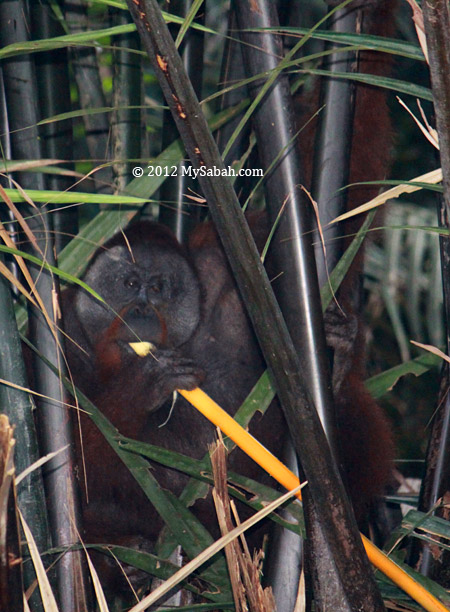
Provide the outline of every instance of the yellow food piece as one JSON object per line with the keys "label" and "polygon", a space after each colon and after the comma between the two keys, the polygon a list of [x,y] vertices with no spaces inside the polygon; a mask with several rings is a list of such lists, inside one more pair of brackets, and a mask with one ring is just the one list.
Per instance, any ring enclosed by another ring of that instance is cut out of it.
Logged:
{"label": "yellow food piece", "polygon": [[137,355],[141,357],[146,357],[150,352],[155,350],[155,347],[153,343],[147,342],[141,341],[143,342],[130,342],[129,345],[136,353]]}

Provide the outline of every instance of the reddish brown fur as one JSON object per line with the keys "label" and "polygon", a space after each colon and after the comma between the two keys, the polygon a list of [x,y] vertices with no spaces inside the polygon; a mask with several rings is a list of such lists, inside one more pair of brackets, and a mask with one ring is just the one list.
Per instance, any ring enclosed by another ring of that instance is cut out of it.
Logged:
{"label": "reddish brown fur", "polygon": [[362,524],[366,518],[372,502],[385,492],[385,488],[391,479],[394,455],[394,446],[390,426],[383,412],[366,390],[362,378],[358,372],[352,371],[345,380],[336,400],[337,417],[339,425],[341,448],[341,454],[344,466],[345,478],[358,522]]}
{"label": "reddish brown fur", "polygon": [[[395,453],[391,427],[381,409],[367,391],[363,383],[366,377],[365,362],[365,340],[364,325],[361,319],[353,353],[353,361],[351,369],[341,388],[337,401],[337,408],[341,415],[340,419],[341,437],[346,440],[342,450],[346,465],[354,465],[355,469],[347,475],[349,491],[360,491],[352,495],[356,516],[360,521],[366,515],[368,502],[384,492],[384,488],[391,478]],[[385,89],[359,83],[356,89],[355,110],[349,183],[384,180],[389,170],[392,145],[392,128]],[[368,9],[364,19],[363,30],[372,35],[390,37],[394,36],[395,24],[394,14],[396,2],[392,0],[381,0]],[[368,51],[362,51],[359,60],[359,71],[375,75],[389,75],[391,71],[392,55]],[[348,314],[357,278],[361,272],[364,251],[362,249],[348,274],[337,298]],[[375,197],[381,189],[377,186],[356,186],[350,188],[348,198],[348,211]],[[348,236],[346,247],[366,216],[361,215],[344,223],[343,233]],[[383,214],[379,210],[378,219]]]}
{"label": "reddish brown fur", "polygon": [[122,326],[122,315],[117,316],[112,323],[101,336],[95,348],[96,359],[100,373],[100,377],[102,381],[106,381],[111,375],[111,374],[119,371],[121,364],[121,358],[120,351],[115,341]]}

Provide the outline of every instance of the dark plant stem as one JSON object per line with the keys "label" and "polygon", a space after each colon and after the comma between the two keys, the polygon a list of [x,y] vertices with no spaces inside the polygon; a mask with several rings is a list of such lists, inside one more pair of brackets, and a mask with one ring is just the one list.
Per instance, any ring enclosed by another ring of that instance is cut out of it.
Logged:
{"label": "dark plant stem", "polygon": [[[70,446],[44,465],[43,471],[48,503],[48,512],[53,546],[69,546],[78,540],[77,529],[77,511],[72,462],[70,415],[63,405],[65,396],[59,377],[52,372],[38,356],[33,355],[30,361],[34,386],[46,399],[39,399],[36,415],[42,455]],[[42,159],[39,134],[36,126],[39,119],[37,89],[34,64],[29,56],[7,59],[3,64],[3,69],[9,125],[11,132],[11,151],[14,159]],[[62,365],[61,337],[56,328],[58,322],[54,308],[54,298],[57,287],[52,275],[36,266],[30,266],[30,271],[53,328],[49,327],[40,309],[31,305],[29,309],[29,335],[39,352],[51,361]],[[57,588],[61,607],[67,612],[77,612],[88,607],[84,599],[80,553],[67,553],[56,566]],[[27,40],[30,21],[26,4],[20,0],[12,0],[0,3],[1,40],[3,44]],[[36,239],[38,255],[54,265],[53,233],[52,220],[47,207],[38,208],[27,207],[22,210],[29,226]],[[44,189],[46,185],[42,174],[21,172],[15,178],[24,189]]]}
{"label": "dark plant stem", "polygon": [[[434,105],[439,142],[444,191],[439,212],[439,224],[443,227],[450,228],[450,48],[450,7],[447,0],[428,0],[422,4],[427,45]],[[419,509],[427,513],[442,497],[447,504],[450,493],[450,397],[448,393],[450,376],[448,364],[444,364],[443,368],[437,409],[433,418],[433,424],[427,452],[426,465],[419,502]],[[440,249],[443,280],[444,308],[447,331],[447,354],[450,354],[450,244],[448,236],[440,236]],[[449,581],[448,569],[449,563],[449,553],[444,551],[439,559],[435,559],[429,547],[425,546],[422,550],[420,565],[421,572],[448,585]],[[415,543],[412,555],[413,561],[417,559],[418,551]],[[442,511],[437,512],[442,515]]]}
{"label": "dark plant stem", "polygon": [[[141,59],[137,54],[132,53],[127,49],[139,49],[139,38],[136,32],[114,37],[113,42],[114,47],[113,56],[113,105],[116,109],[113,114],[112,133],[114,192],[119,193],[125,191],[127,184],[133,179],[132,168],[137,163],[129,160],[139,160],[141,153],[141,114],[139,106],[141,105]],[[128,23],[130,18],[128,13],[118,9],[111,9],[111,25],[123,25]]]}
{"label": "dark plant stem", "polygon": [[[299,456],[312,493],[314,505],[322,512],[324,532],[334,560],[339,581],[345,586],[345,609],[350,605],[354,609],[375,611],[384,609],[381,599],[376,589],[369,563],[364,553],[357,529],[340,477],[333,460],[318,416],[305,384],[305,376],[264,270],[252,237],[228,178],[203,176],[201,180],[202,189],[251,318],[264,355],[272,375]],[[196,97],[155,0],[139,1],[128,0],[128,5],[145,48],[150,58],[194,168],[223,168],[223,164]],[[364,584],[354,578],[359,575],[365,576]]]}
{"label": "dark plant stem", "polygon": [[[327,282],[329,272],[333,270],[343,253],[343,240],[336,240],[341,233],[338,223],[326,228],[328,223],[346,211],[347,193],[342,188],[348,184],[352,141],[355,88],[353,81],[341,79],[325,78],[322,81],[320,108],[324,107],[319,117],[319,126],[314,150],[315,154],[311,192],[318,206],[320,219],[323,229],[323,236],[326,243],[326,263],[320,238],[317,234],[315,250],[320,288]],[[324,68],[333,72],[354,72],[357,67],[357,59],[355,53],[334,53],[327,57]],[[355,32],[357,16],[356,10],[344,9],[335,13],[330,29],[334,32]]]}
{"label": "dark plant stem", "polygon": [[[272,274],[276,279],[272,284],[298,354],[306,380],[310,381],[308,388],[320,417],[331,448],[337,448],[332,397],[315,258],[310,233],[313,227],[312,205],[300,187],[304,182],[301,171],[302,165],[297,149],[295,111],[290,93],[288,76],[281,74],[270,90],[260,102],[253,115],[253,122],[257,138],[259,159],[265,172],[272,168],[265,181],[265,197],[271,222],[275,222],[280,212],[284,208],[271,248],[275,262]],[[241,37],[247,44],[241,46],[248,77],[276,69],[283,52],[282,38],[269,33],[242,32]],[[254,11],[247,1],[235,0],[235,6],[240,30],[260,28],[277,27],[278,19],[274,3],[263,0],[258,3],[259,11]],[[258,94],[263,83],[258,82],[250,86],[250,93],[253,98]]]}
{"label": "dark plant stem", "polygon": [[[14,459],[16,472],[20,473],[40,458],[33,412],[35,405],[32,397],[3,383],[0,387],[0,412],[8,415],[10,424],[15,427],[16,450]],[[0,280],[0,312],[1,316],[0,337],[3,348],[0,364],[0,378],[13,383],[19,387],[28,387],[21,345],[15,317],[10,283],[2,276]],[[34,535],[39,550],[46,550],[51,544],[45,501],[43,480],[41,470],[35,470],[18,488],[18,499],[23,515]],[[7,161],[12,158],[7,107],[3,78],[3,69],[0,73],[0,121],[2,156],[5,161],[5,172],[8,168]],[[11,212],[2,210],[1,221],[11,234],[16,230]],[[29,565],[24,567],[24,582],[28,587],[36,578],[34,570]],[[17,267],[14,261],[8,261],[7,264],[12,273],[17,273]],[[33,602],[37,609],[41,610],[39,597],[35,596]],[[10,181],[2,177],[1,181],[3,185],[10,187]],[[5,33],[0,25],[0,39],[3,40]]]}
{"label": "dark plant stem", "polygon": [[[245,79],[245,73],[241,43],[236,37],[237,24],[235,11],[230,9],[228,21],[228,37],[225,42],[220,77],[220,85],[223,89],[230,87],[220,98],[220,110],[228,109],[242,102],[248,97],[247,87],[233,87]],[[242,158],[248,149],[250,144],[251,124],[247,123],[234,141],[224,160],[225,167]],[[245,108],[216,133],[216,142],[221,153],[225,150],[231,137],[240,123],[244,115]],[[234,188],[241,202],[245,202],[250,195],[254,185],[254,179],[250,177],[236,177],[234,184]],[[250,161],[257,157],[256,153],[252,151]],[[245,167],[252,164],[248,160]]]}
{"label": "dark plant stem", "polygon": [[[69,112],[71,108],[68,56],[67,49],[62,49],[36,54],[35,59],[37,81],[41,118],[46,118]],[[49,123],[40,128],[43,155],[47,158],[72,161],[74,154],[74,147],[71,119]],[[34,39],[45,39],[66,34],[56,18],[49,0],[44,0],[38,3],[31,3],[30,8]],[[52,223],[54,230],[54,241],[56,250],[58,254],[78,231],[78,211],[76,207],[72,207],[60,212],[52,212]],[[73,182],[71,177],[56,174],[47,176],[47,189],[63,191],[70,188]],[[73,164],[69,163],[64,166],[69,169],[73,169]]]}
{"label": "dark plant stem", "polygon": [[[418,509],[423,512],[429,512],[442,498],[446,504],[450,494],[450,396],[449,392],[450,376],[449,363],[444,363],[442,368],[440,388],[436,410],[433,416],[431,432],[427,450],[424,475],[419,500]],[[437,559],[428,545],[423,545],[417,540],[413,540],[410,555],[411,562],[415,563],[420,559],[419,568],[421,573],[447,585],[449,578],[447,574],[450,561],[448,552],[444,551]],[[446,324],[446,338],[447,354],[450,354],[450,335],[449,331],[450,317],[450,244],[448,236],[440,236],[440,249],[444,303],[444,312]],[[443,199],[439,198],[441,206],[439,213],[441,227],[448,227],[447,214]],[[445,510],[439,509],[436,514],[440,516],[445,516]]]}
{"label": "dark plant stem", "polygon": [[[287,75],[281,75],[256,107],[253,119],[263,169],[267,172],[279,156],[265,183],[265,194],[270,217],[274,222],[283,206],[285,207],[272,247],[271,255],[277,268],[271,271],[276,280],[272,283],[308,382],[308,390],[312,397],[334,455],[338,457],[338,448],[334,406],[329,373],[328,356],[324,332],[315,258],[310,232],[314,226],[311,203],[300,188],[304,181],[300,170],[302,166],[295,140],[295,114]],[[322,511],[313,504],[310,489],[304,493],[305,520],[309,530],[305,550],[309,564],[307,575],[312,577],[315,604],[320,609],[328,605],[337,610],[352,609],[350,600],[345,603],[347,590],[351,590],[351,586],[340,581],[339,574],[334,572],[334,560],[325,534]],[[256,11],[245,1],[236,0],[235,4],[242,39],[247,43],[242,49],[248,77],[275,69],[284,52],[281,37],[266,33],[244,31],[279,26],[274,3],[261,0]],[[347,108],[347,97],[341,103],[349,124],[347,139],[350,140],[352,111]],[[341,180],[346,162],[341,158],[340,173],[334,177],[336,184]],[[259,93],[261,83],[249,87],[252,97]],[[365,588],[367,574],[361,573],[358,577],[361,588]],[[337,99],[335,93],[328,103]],[[329,108],[328,123],[333,110]]]}
{"label": "dark plant stem", "polygon": [[[0,134],[1,154],[3,165],[2,171],[7,175],[8,169],[8,162],[12,159],[7,107],[4,84],[3,73],[2,67],[0,65]],[[0,216],[1,221],[11,236],[13,241],[16,242],[15,229],[15,220],[12,211],[8,210],[3,210]],[[17,264],[13,258],[7,258],[5,263],[12,274],[16,276],[19,274]],[[0,182],[3,186],[11,188],[12,186],[11,180],[4,176],[0,178]],[[17,294],[17,289],[12,287],[13,294]]]}
{"label": "dark plant stem", "polygon": [[[164,182],[160,190],[160,200],[159,221],[171,228],[180,242],[184,242],[192,229],[198,222],[201,216],[201,210],[198,204],[193,202],[189,203],[188,194],[194,195],[195,190],[195,182],[188,175],[183,175],[182,170],[190,162],[186,161],[179,162],[177,176],[170,178]],[[190,29],[185,35],[179,51],[183,62],[184,67],[196,94],[200,99],[202,90],[203,68],[204,34],[196,30]],[[163,150],[178,138],[178,132],[170,111],[165,111],[163,117],[162,148]],[[170,11],[182,17],[186,17],[192,4],[190,0],[172,0],[170,4]],[[204,14],[196,18],[197,23],[204,23]]]}
{"label": "dark plant stem", "polygon": [[[327,228],[328,223],[346,210],[347,200],[347,192],[341,188],[347,185],[350,169],[351,145],[353,130],[354,102],[355,87],[351,80],[324,78],[321,83],[320,108],[324,107],[319,116],[318,128],[315,142],[311,194],[317,203],[319,219],[323,233],[321,237],[318,231],[314,234],[318,284],[321,288],[327,283],[329,274],[335,267],[343,253],[343,241],[337,239],[341,234],[341,227],[335,224]],[[324,563],[318,566],[322,568],[322,573],[314,573],[315,551],[320,544],[321,538],[319,532],[314,547],[305,546],[310,562],[313,576],[317,574],[316,585],[312,579],[314,594],[321,593],[322,600],[326,602],[329,582],[327,576],[330,568]],[[324,68],[331,71],[350,72],[356,70],[356,55],[348,52],[344,54],[334,53],[326,58]],[[354,32],[356,28],[357,11],[345,9],[336,12],[330,25],[330,30],[340,32]],[[328,349],[326,353],[329,363],[333,364],[333,356]],[[325,241],[326,254],[321,240]],[[339,595],[334,588],[334,596]]]}
{"label": "dark plant stem", "polygon": [[[106,106],[105,98],[100,77],[96,53],[95,49],[90,47],[83,48],[71,47],[72,67],[78,91],[79,106],[83,109],[100,108]],[[87,145],[90,155],[97,167],[109,160],[109,122],[106,114],[97,113],[84,115],[84,121]],[[82,0],[72,0],[64,4],[66,21],[72,33],[83,32],[89,29],[89,23],[86,3]],[[112,193],[112,169],[107,165],[94,173],[95,189],[98,193]]]}
{"label": "dark plant stem", "polygon": [[[245,78],[245,74],[240,40],[236,40],[235,33],[237,26],[235,10],[230,10],[228,20],[227,38],[225,41],[220,78],[220,83],[221,87],[226,88],[238,83]],[[239,159],[245,150],[245,141],[248,137],[250,125],[246,127],[240,134],[233,144],[224,160],[225,165],[231,163],[235,160]],[[229,139],[242,118],[242,113],[241,113],[228,122],[217,132],[216,137],[217,144],[220,151],[224,150],[227,144]],[[236,87],[231,89],[223,94],[220,99],[220,110],[226,109],[235,105],[242,101],[247,94],[246,87]]]}
{"label": "dark plant stem", "polygon": [[446,223],[448,228],[450,219],[450,84],[450,6],[447,0],[427,0],[423,5],[423,13],[429,61],[433,99],[439,142],[441,165],[443,174],[444,198],[446,213]]}
{"label": "dark plant stem", "polygon": [[[33,398],[25,392],[4,384],[0,384],[0,412],[6,414],[9,418],[10,424],[15,427],[14,436],[16,441],[14,462],[16,474],[19,474],[40,458],[33,414],[35,407]],[[20,387],[27,388],[28,384],[23,359],[22,349],[16,323],[10,285],[2,276],[0,280],[0,312],[1,316],[0,331],[0,340],[2,348],[2,357],[0,361],[0,378]],[[24,517],[34,536],[38,548],[41,552],[47,550],[51,544],[46,508],[43,480],[41,470],[35,470],[24,480],[19,484],[17,492],[19,506]],[[27,587],[36,579],[35,574],[28,563],[24,568],[24,580]],[[35,596],[33,602],[37,609],[41,609]]]}

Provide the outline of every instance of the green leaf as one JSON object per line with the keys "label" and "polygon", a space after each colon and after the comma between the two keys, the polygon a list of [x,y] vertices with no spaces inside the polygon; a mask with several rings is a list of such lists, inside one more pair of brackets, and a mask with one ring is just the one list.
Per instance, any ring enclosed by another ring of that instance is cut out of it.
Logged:
{"label": "green leaf", "polygon": [[364,181],[356,183],[352,183],[342,188],[342,189],[346,189],[350,187],[365,185],[388,186],[411,185],[421,189],[428,189],[439,193],[443,193],[443,186],[433,183],[416,181],[412,180],[394,180],[390,180],[368,181]]}
{"label": "green leaf", "polygon": [[425,59],[420,46],[401,40],[392,39],[366,34],[355,34],[322,30],[315,30],[311,35],[309,29],[298,27],[283,27],[281,28],[270,28],[254,29],[258,31],[272,31],[279,32],[283,34],[310,34],[310,38],[348,45],[352,45],[357,50],[361,50],[365,49],[379,51],[401,56],[421,61],[425,61]]}
{"label": "green leaf", "polygon": [[187,15],[183,21],[175,42],[175,45],[178,49],[181,44],[184,37],[188,29],[191,27],[198,12],[203,3],[203,0],[194,0],[191,6]]}
{"label": "green leaf", "polygon": [[42,268],[50,271],[60,278],[69,282],[77,284],[88,292],[99,301],[104,303],[104,299],[83,281],[65,272],[59,268],[50,264],[35,256],[17,249],[1,245],[0,246],[0,252],[4,252],[10,254],[19,256],[26,260],[35,264]]}
{"label": "green leaf", "polygon": [[[425,513],[414,510],[410,510],[405,516],[402,521],[402,527],[410,531],[418,528],[422,531],[426,532],[432,536],[439,538],[445,538],[446,540],[450,540],[450,523],[448,520],[435,516],[425,514]],[[439,541],[434,543],[439,547]]]}
{"label": "green leaf", "polygon": [[[113,559],[117,559],[123,563],[144,571],[150,575],[165,580],[169,578],[180,569],[177,565],[159,556],[132,548],[107,544],[103,545],[87,544],[86,548],[92,550],[97,550],[109,556]],[[205,586],[207,590],[203,595],[205,598],[213,600],[217,599],[214,590],[216,590],[215,586],[207,583]],[[192,585],[188,581],[184,581],[181,586],[195,593],[200,593],[199,589]]]}
{"label": "green leaf", "polygon": [[[68,34],[66,35],[45,39],[10,44],[0,50],[0,59],[3,59],[30,53],[47,51],[72,46],[79,46],[98,45],[99,40],[111,37],[131,33],[137,29],[133,23],[113,27]],[[177,23],[182,24],[184,20],[182,18],[163,12],[163,17],[167,23]],[[213,30],[194,22],[190,26],[196,29],[209,34],[218,34]],[[146,52],[129,49],[129,51],[142,55],[146,57]],[[120,3],[111,4],[117,8],[122,8]],[[125,10],[127,5],[122,4]]]}
{"label": "green leaf", "polygon": [[98,43],[99,39],[134,32],[136,29],[134,24],[124,24],[126,25],[114,26],[114,27],[75,33],[46,39],[14,43],[0,49],[0,59],[8,58],[24,54],[36,52],[42,52],[65,47]]}
{"label": "green leaf", "polygon": [[[126,195],[117,195],[90,193],[71,191],[52,191],[42,190],[24,189],[25,194],[34,202],[49,204],[96,204],[134,206],[141,206],[151,201],[149,198]],[[5,191],[7,195],[14,203],[25,202],[26,200],[20,191],[16,189],[6,188]]]}
{"label": "green leaf", "polygon": [[375,215],[375,211],[370,211],[361,227],[349,246],[329,276],[329,281],[321,289],[322,312],[325,312],[344,278],[360,247],[372,222]]}
{"label": "green leaf", "polygon": [[325,70],[312,68],[298,70],[293,72],[304,74],[311,74],[321,76],[328,76],[334,78],[339,78],[352,80],[366,84],[393,90],[398,93],[403,93],[418,98],[433,101],[432,93],[430,89],[422,86],[392,78],[360,73],[333,72]]}
{"label": "green leaf", "polygon": [[366,386],[371,395],[376,399],[381,397],[393,388],[400,378],[408,374],[412,374],[419,376],[427,372],[432,368],[440,365],[443,361],[438,357],[431,353],[425,353],[416,358],[401,364],[371,378],[366,381]]}
{"label": "green leaf", "polygon": [[[117,439],[120,447],[131,453],[135,453],[159,463],[167,467],[176,469],[204,483],[213,484],[212,471],[208,454],[201,460],[194,459],[183,454],[146,443],[137,441],[121,436]],[[230,471],[228,477],[230,494],[237,499],[255,510],[259,510],[279,497],[279,491],[240,474]],[[303,519],[300,504],[294,499],[288,507],[297,523],[289,523],[275,515],[269,517],[298,534],[300,529],[303,533]],[[184,497],[183,501],[190,506],[194,500]]]}

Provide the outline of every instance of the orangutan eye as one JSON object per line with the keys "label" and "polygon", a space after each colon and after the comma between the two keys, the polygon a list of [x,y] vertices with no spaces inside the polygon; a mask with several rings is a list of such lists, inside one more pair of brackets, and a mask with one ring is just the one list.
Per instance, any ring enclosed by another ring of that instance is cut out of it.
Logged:
{"label": "orangutan eye", "polygon": [[167,285],[167,279],[162,275],[154,275],[153,277],[148,279],[147,288],[148,286],[148,293],[151,294],[158,295],[164,292],[165,288]]}
{"label": "orangutan eye", "polygon": [[161,291],[161,285],[158,281],[158,283],[152,284],[150,287],[150,291],[151,291],[156,294],[159,294]]}
{"label": "orangutan eye", "polygon": [[140,284],[139,280],[134,277],[129,277],[124,280],[124,284],[127,288],[135,290],[139,290],[140,286]]}

